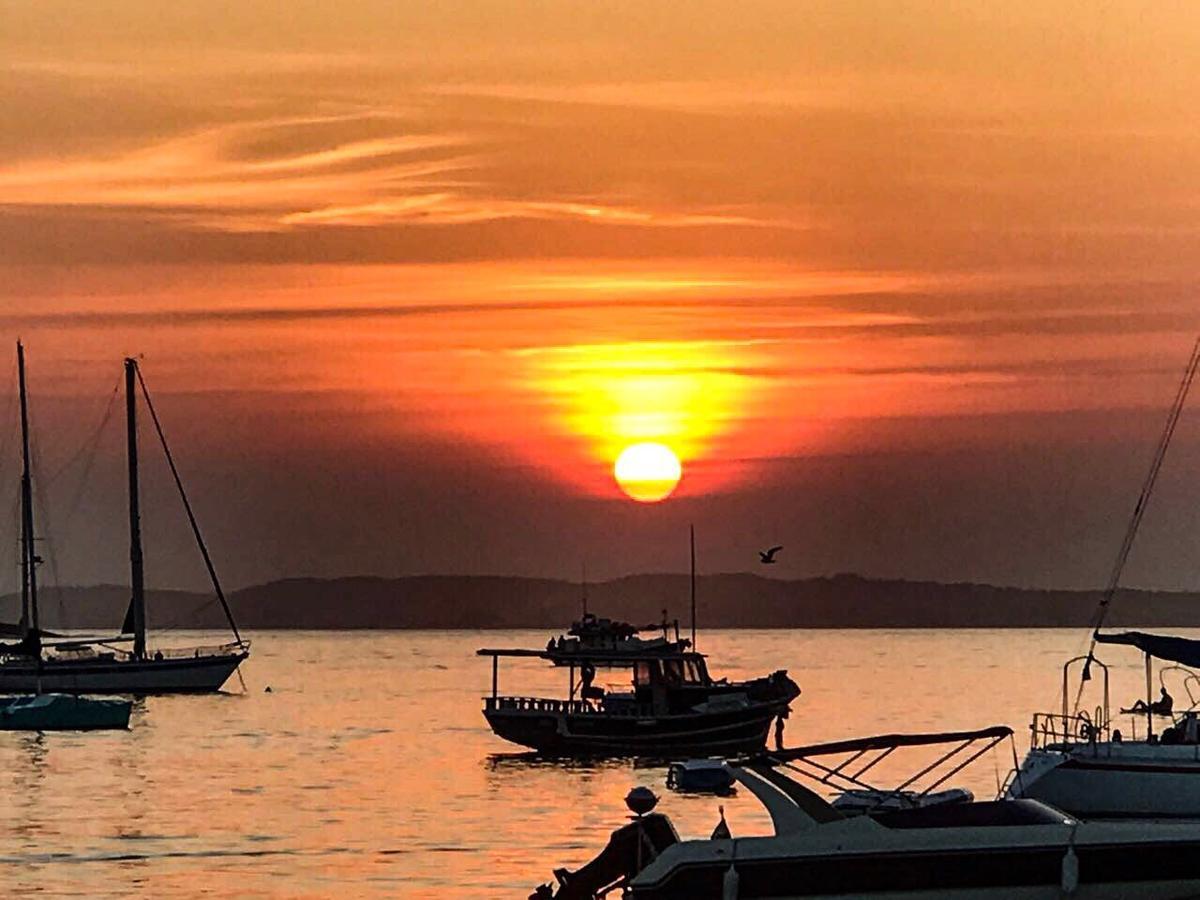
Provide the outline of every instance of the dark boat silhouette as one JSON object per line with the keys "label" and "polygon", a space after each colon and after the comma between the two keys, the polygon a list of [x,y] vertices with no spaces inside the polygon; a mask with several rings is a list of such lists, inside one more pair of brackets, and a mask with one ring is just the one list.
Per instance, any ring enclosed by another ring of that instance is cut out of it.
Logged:
{"label": "dark boat silhouette", "polygon": [[[498,737],[548,755],[567,756],[621,755],[659,757],[670,754],[735,754],[763,749],[772,721],[788,713],[790,703],[801,691],[782,669],[760,678],[738,682],[711,678],[703,654],[690,651],[635,653],[627,651],[575,651],[566,662],[556,650],[484,649],[477,651],[478,655],[491,657],[493,665],[492,694],[484,699],[484,716]],[[565,699],[503,695],[499,693],[499,660],[503,658],[538,659],[569,668],[568,692]],[[591,684],[597,667],[629,670],[631,687],[626,691],[607,691]]]}

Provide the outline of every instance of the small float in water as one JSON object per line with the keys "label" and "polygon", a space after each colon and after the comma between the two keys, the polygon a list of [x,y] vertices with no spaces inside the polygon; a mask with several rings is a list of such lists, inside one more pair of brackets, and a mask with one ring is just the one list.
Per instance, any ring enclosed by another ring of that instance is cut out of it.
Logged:
{"label": "small float in water", "polygon": [[735,779],[728,765],[722,759],[692,759],[684,761],[671,763],[668,768],[666,783],[668,788],[685,793],[703,793],[722,794],[729,793],[733,788]]}

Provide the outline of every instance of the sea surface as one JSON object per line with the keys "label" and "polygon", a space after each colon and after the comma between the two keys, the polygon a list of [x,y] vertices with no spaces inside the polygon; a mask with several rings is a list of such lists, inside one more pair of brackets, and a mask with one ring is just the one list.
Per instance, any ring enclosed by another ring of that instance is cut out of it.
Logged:
{"label": "sea surface", "polygon": [[[537,761],[492,736],[481,714],[481,699],[490,689],[490,662],[474,654],[478,647],[544,647],[548,631],[389,632],[264,632],[253,634],[253,658],[244,666],[245,692],[235,676],[221,695],[140,699],[128,733],[56,734],[0,733],[0,883],[8,895],[54,897],[402,897],[523,898],[557,866],[574,867],[590,859],[627,815],[622,798],[635,783],[653,788],[683,836],[708,836],[722,807],[734,836],[769,833],[768,819],[747,791],[725,799],[676,795],[664,788],[664,767],[636,767],[629,761],[569,765]],[[1024,755],[1031,712],[1059,708],[1064,660],[1087,650],[1082,630],[702,631],[699,642],[714,676],[741,679],[785,667],[803,688],[785,732],[789,745],[896,731],[952,730],[1007,724],[1015,728],[1015,753]],[[567,674],[529,659],[501,661],[501,692],[564,694]],[[1116,647],[1101,654],[1112,665],[1113,707],[1145,694],[1145,673],[1137,651]],[[988,798],[1013,765],[1013,750],[1005,743],[953,780]],[[884,774],[897,777],[916,770],[927,757],[893,761]],[[213,641],[210,634],[175,634],[163,646]],[[1167,675],[1178,708],[1190,702],[1181,679]],[[618,684],[621,676],[601,671],[597,683]]]}

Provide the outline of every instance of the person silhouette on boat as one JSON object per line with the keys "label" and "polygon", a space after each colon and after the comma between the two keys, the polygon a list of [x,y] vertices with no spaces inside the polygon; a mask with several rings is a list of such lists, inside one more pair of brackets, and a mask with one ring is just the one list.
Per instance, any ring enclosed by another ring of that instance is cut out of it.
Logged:
{"label": "person silhouette on boat", "polygon": [[1173,708],[1173,699],[1164,686],[1160,687],[1160,698],[1148,704],[1139,698],[1133,706],[1122,711],[1132,713],[1147,713],[1165,716],[1171,715]]}
{"label": "person silhouette on boat", "polygon": [[582,681],[581,694],[582,699],[586,701],[593,700],[603,700],[605,693],[603,688],[593,686],[593,682],[596,675],[596,668],[589,662],[585,662],[581,669],[581,677]]}

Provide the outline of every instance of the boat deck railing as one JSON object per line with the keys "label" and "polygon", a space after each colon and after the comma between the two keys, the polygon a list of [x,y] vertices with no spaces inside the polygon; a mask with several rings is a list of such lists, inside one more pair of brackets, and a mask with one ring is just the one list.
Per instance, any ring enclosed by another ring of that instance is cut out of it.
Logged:
{"label": "boat deck railing", "polygon": [[[115,659],[123,662],[133,660],[134,656],[129,650],[102,642],[56,647],[56,656],[51,658],[48,662],[62,662],[95,659]],[[214,645],[180,648],[157,648],[147,652],[147,658],[155,660],[205,658],[230,656],[248,650],[249,643],[244,641]]]}
{"label": "boat deck railing", "polygon": [[628,704],[607,708],[592,701],[578,700],[563,700],[539,697],[503,696],[484,696],[485,711],[517,711],[540,712],[559,714],[583,714],[624,715],[635,716],[648,714],[648,709],[639,704]]}
{"label": "boat deck railing", "polygon": [[150,655],[156,658],[174,659],[187,658],[196,658],[233,655],[248,648],[248,642],[230,642],[225,644],[183,648],[169,648],[155,649]]}
{"label": "boat deck railing", "polygon": [[1103,716],[1103,710],[1097,709],[1095,718],[1084,710],[1072,715],[1065,715],[1058,713],[1035,713],[1031,726],[1031,747],[1036,750],[1056,745],[1088,743],[1099,740],[1108,740],[1109,732],[1109,723]]}

